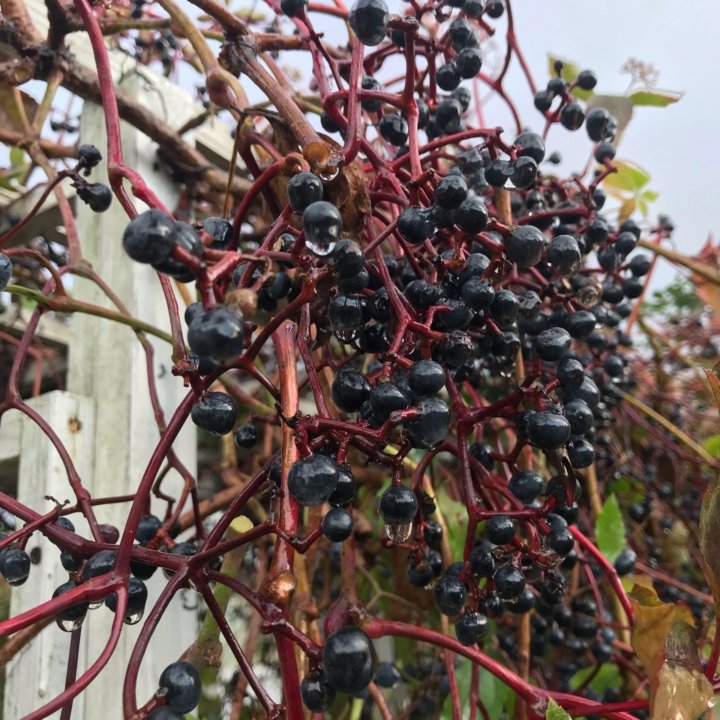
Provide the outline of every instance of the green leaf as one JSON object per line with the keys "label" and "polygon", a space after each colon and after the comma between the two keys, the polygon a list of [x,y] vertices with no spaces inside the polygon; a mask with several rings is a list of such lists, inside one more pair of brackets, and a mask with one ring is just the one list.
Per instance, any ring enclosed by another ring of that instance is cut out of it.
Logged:
{"label": "green leaf", "polygon": [[609,689],[617,689],[622,686],[623,680],[619,668],[613,663],[604,663],[598,667],[594,665],[581,669],[570,678],[570,685],[573,690],[576,690],[587,682],[592,677],[588,683],[591,690],[595,693],[601,696]]}
{"label": "green leaf", "polygon": [[642,192],[641,198],[648,202],[654,202],[659,197],[659,193],[655,191],[650,190],[646,190]]}
{"label": "green leaf", "polygon": [[449,497],[446,490],[441,487],[436,496],[437,505],[444,518],[448,532],[448,540],[453,558],[462,558],[463,556],[467,526],[467,510],[463,504]]}
{"label": "green leaf", "polygon": [[25,151],[18,147],[13,147],[10,149],[9,156],[10,162],[13,167],[18,166],[23,164],[25,156]]}
{"label": "green leaf", "polygon": [[634,193],[642,189],[650,181],[651,177],[646,171],[636,164],[628,161],[614,161],[613,165],[617,168],[617,172],[609,174],[603,182],[605,186],[616,189],[629,191]]}
{"label": "green leaf", "polygon": [[670,92],[666,91],[650,91],[646,90],[633,92],[629,97],[634,106],[666,107],[677,102],[683,97],[683,93]]}
{"label": "green leaf", "polygon": [[611,563],[615,561],[625,547],[625,529],[619,504],[615,495],[611,494],[605,502],[596,519],[596,541],[598,547]]}
{"label": "green leaf", "polygon": [[[561,78],[566,82],[571,83],[576,79],[580,71],[578,65],[570,61],[548,53],[548,71],[550,76],[555,77],[556,73],[554,68],[556,60],[563,63],[561,74]],[[572,94],[580,99],[586,100],[593,94],[593,90],[585,90],[576,86],[572,91]]]}
{"label": "green leaf", "polygon": [[720,459],[720,434],[716,434],[709,437],[704,440],[702,444],[709,453],[714,457]]}
{"label": "green leaf", "polygon": [[[489,715],[494,720],[500,720],[512,718],[516,694],[511,689],[487,670],[479,669],[479,696],[482,700]],[[456,670],[456,675],[460,697],[463,701],[463,720],[469,719],[470,709],[467,700],[470,695],[470,691],[472,675],[472,663],[468,660],[462,659]],[[452,700],[449,695],[445,700],[442,710],[441,720],[452,720]]]}
{"label": "green leaf", "polygon": [[559,706],[555,700],[551,698],[548,703],[545,718],[548,720],[571,720],[571,717],[563,708]]}

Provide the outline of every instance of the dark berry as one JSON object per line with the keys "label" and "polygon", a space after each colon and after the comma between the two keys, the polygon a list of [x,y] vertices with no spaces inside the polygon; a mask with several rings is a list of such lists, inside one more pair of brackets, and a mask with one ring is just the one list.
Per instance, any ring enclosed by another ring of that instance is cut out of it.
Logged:
{"label": "dark berry", "polygon": [[[85,601],[80,601],[75,604],[59,612],[55,615],[58,620],[71,622],[81,621],[85,616],[89,607],[89,603]],[[53,593],[52,597],[56,598],[69,591],[79,586],[71,580],[60,585]]]}
{"label": "dark berry", "polygon": [[402,485],[393,485],[387,489],[380,499],[379,507],[379,511],[386,525],[395,524],[408,524],[413,522],[418,509],[418,502],[416,494],[408,488]]}
{"label": "dark berry", "polygon": [[[136,624],[142,617],[147,600],[148,592],[145,583],[135,577],[131,577],[128,584],[128,601],[125,619],[125,624]],[[116,612],[117,606],[117,593],[112,593],[105,598],[105,604],[112,612]]]}
{"label": "dark berry", "polygon": [[[381,83],[378,80],[371,76],[363,76],[361,83],[362,90],[373,91],[382,91],[383,87]],[[361,108],[367,112],[378,112],[381,107],[381,102],[378,100],[365,99],[361,101]]]}
{"label": "dark berry", "polygon": [[590,139],[595,142],[601,142],[610,139],[614,133],[616,124],[614,120],[606,109],[599,107],[595,107],[588,112],[585,123],[587,133]]}
{"label": "dark berry", "polygon": [[542,162],[545,156],[545,147],[544,142],[541,136],[534,132],[526,131],[517,136],[514,142],[518,157],[528,156],[538,163]]}
{"label": "dark berry", "polygon": [[295,17],[301,14],[307,6],[307,0],[281,0],[280,6],[283,13],[289,17]]}
{"label": "dark berry", "polygon": [[440,391],[445,385],[445,372],[440,364],[432,360],[422,360],[413,364],[408,374],[408,384],[411,390],[418,396],[423,397],[432,395]]}
{"label": "dark berry", "polygon": [[616,559],[614,565],[615,569],[620,576],[628,575],[634,571],[637,558],[636,553],[631,548],[626,547]]}
{"label": "dark berry", "polygon": [[558,235],[550,243],[547,254],[549,263],[557,270],[560,275],[566,276],[570,276],[577,272],[582,258],[579,246],[577,240],[570,235]]}
{"label": "dark berry", "polygon": [[76,193],[79,198],[89,206],[91,210],[98,213],[105,212],[111,205],[113,195],[109,187],[103,183],[98,182],[94,183],[88,183],[76,184]]}
{"label": "dark berry", "polygon": [[455,59],[455,67],[459,76],[463,79],[470,79],[475,77],[480,71],[482,67],[482,55],[478,47],[468,47],[461,50]]}
{"label": "dark berry", "polygon": [[467,590],[464,583],[457,577],[452,575],[446,574],[438,580],[434,588],[434,593],[435,601],[439,609],[443,614],[451,616],[459,613],[462,609],[467,599]]}
{"label": "dark berry", "polygon": [[551,327],[538,334],[533,343],[534,350],[540,359],[549,362],[554,362],[561,359],[570,348],[572,339],[568,331],[559,327]]}
{"label": "dark berry", "polygon": [[469,612],[460,616],[455,623],[455,630],[456,636],[459,642],[466,646],[474,645],[482,639],[487,632],[489,623],[487,616],[474,612]]}
{"label": "dark berry", "polygon": [[162,521],[157,516],[150,514],[141,517],[136,531],[135,540],[141,544],[146,544],[152,541],[155,537],[162,525]]}
{"label": "dark berry", "polygon": [[328,499],[329,504],[333,506],[345,506],[351,503],[355,497],[356,483],[351,471],[348,467],[342,465],[338,467],[338,482],[335,490]]}
{"label": "dark berry", "polygon": [[329,709],[335,698],[336,691],[327,682],[323,673],[319,672],[309,673],[302,681],[300,687],[302,700],[305,705],[311,712],[318,713],[322,713]]}
{"label": "dark berry", "polygon": [[582,108],[579,103],[572,101],[563,107],[560,113],[560,121],[563,126],[569,130],[574,131],[581,127],[585,118]]}
{"label": "dark berry", "polygon": [[164,260],[170,255],[175,239],[175,224],[174,220],[158,209],[150,209],[140,214],[130,221],[123,234],[123,246],[127,254],[134,260],[141,263],[157,263]]}
{"label": "dark berry", "polygon": [[583,70],[577,75],[576,82],[578,87],[584,90],[593,90],[597,83],[597,78],[594,72],[590,70]]}
{"label": "dark berry", "polygon": [[468,192],[467,184],[461,175],[450,174],[444,177],[439,181],[435,189],[435,202],[441,207],[447,209],[455,209],[467,198]]}
{"label": "dark berry", "polygon": [[234,400],[224,392],[211,392],[205,394],[193,407],[191,413],[192,421],[199,427],[215,435],[225,435],[233,430],[237,414],[237,406]]}
{"label": "dark berry", "polygon": [[493,516],[486,521],[485,534],[488,541],[496,545],[504,545],[510,542],[515,534],[515,527],[511,518],[506,515],[501,514]]}
{"label": "dark berry", "polygon": [[525,587],[525,577],[519,570],[510,566],[503,566],[498,568],[493,578],[496,591],[500,598],[504,600],[512,600],[518,598],[522,593]]}
{"label": "dark berry", "polygon": [[545,238],[539,229],[531,225],[517,226],[504,241],[505,252],[509,261],[516,263],[521,268],[529,268],[535,266],[541,260],[545,244]]}
{"label": "dark berry", "polygon": [[77,149],[77,155],[78,159],[86,170],[89,170],[97,166],[102,160],[102,155],[98,148],[91,144],[82,144]]}
{"label": "dark berry", "polygon": [[543,483],[542,479],[537,473],[530,471],[520,471],[512,476],[508,484],[508,488],[513,495],[524,503],[531,503],[541,492]]}
{"label": "dark berry", "polygon": [[212,239],[210,247],[214,249],[226,249],[229,245],[232,239],[233,229],[232,224],[223,218],[213,216],[205,219],[202,224],[205,231]]}
{"label": "dark berry", "polygon": [[564,406],[563,413],[570,424],[571,432],[575,435],[583,435],[591,430],[594,424],[594,417],[592,411],[583,400],[577,399],[567,402]]}
{"label": "dark berry", "polygon": [[352,533],[353,524],[352,519],[352,515],[345,509],[338,507],[334,507],[324,515],[321,525],[323,534],[333,542],[342,542],[348,538]]}
{"label": "dark berry", "polygon": [[449,409],[445,402],[441,399],[436,397],[422,399],[417,406],[417,416],[414,420],[408,421],[405,425],[407,437],[414,448],[433,449],[443,442],[447,436],[451,417]]}
{"label": "dark berry", "polygon": [[519,189],[526,189],[532,186],[535,182],[538,170],[537,163],[532,157],[526,156],[520,156],[511,165],[512,169],[511,180],[515,187]]}
{"label": "dark berry", "polygon": [[545,449],[556,449],[561,447],[569,440],[571,433],[571,428],[567,419],[563,416],[550,411],[540,411],[535,413],[529,418],[527,426],[528,436],[529,441],[539,447]]}
{"label": "dark berry", "polygon": [[375,656],[372,644],[368,636],[361,629],[353,627],[341,627],[326,638],[323,654],[323,668],[327,683],[336,690],[344,693],[353,694],[365,689],[372,680],[374,674]]}
{"label": "dark berry", "polygon": [[112,571],[114,568],[117,555],[115,551],[107,550],[102,550],[90,557],[85,563],[81,575],[81,581],[85,581],[91,578],[106,574]]}
{"label": "dark berry", "polygon": [[296,461],[290,469],[288,476],[288,487],[290,492],[300,504],[308,506],[316,506],[325,503],[337,488],[338,482],[338,465],[326,455],[316,454]]}
{"label": "dark berry", "polygon": [[300,214],[312,203],[323,200],[323,187],[321,179],[313,173],[307,172],[301,172],[290,178],[287,189],[289,201],[293,212]]}
{"label": "dark berry", "polygon": [[385,39],[390,15],[387,6],[383,0],[357,0],[351,10],[348,23],[362,44],[370,46],[377,45]]}
{"label": "dark berry", "polygon": [[439,549],[443,534],[442,526],[438,522],[432,521],[428,521],[423,528],[423,536],[425,541],[430,548]]}
{"label": "dark berry", "polygon": [[436,80],[437,84],[441,89],[449,92],[455,90],[459,85],[461,81],[461,77],[455,65],[454,61],[449,61],[438,68],[436,72]]}
{"label": "dark berry", "polygon": [[355,370],[350,368],[342,368],[337,374],[333,382],[331,389],[333,400],[339,409],[345,412],[357,412],[368,399],[370,396],[371,388],[368,382],[364,376]]}
{"label": "dark berry", "polygon": [[478,233],[485,229],[489,219],[488,211],[484,203],[480,198],[473,196],[463,201],[457,208],[455,216],[455,221],[459,228],[465,232],[473,234]]}
{"label": "dark berry", "polygon": [[495,297],[495,290],[491,281],[477,277],[470,277],[463,285],[461,289],[461,296],[464,302],[471,308],[476,311],[489,307],[492,303]]}
{"label": "dark berry", "polygon": [[170,708],[178,713],[189,713],[199,704],[201,693],[201,685],[198,671],[187,661],[178,661],[166,667],[160,676],[159,687],[166,691],[165,697]]}
{"label": "dark berry", "polygon": [[413,244],[420,244],[431,237],[435,231],[435,227],[431,210],[418,207],[411,207],[404,210],[399,216],[397,227],[407,241]]}
{"label": "dark berry", "polygon": [[393,663],[386,662],[379,664],[375,673],[375,683],[380,687],[386,689],[392,688],[401,681],[401,675],[398,669]]}
{"label": "dark berry", "polygon": [[407,142],[408,134],[408,124],[405,118],[398,114],[394,113],[387,113],[380,119],[378,127],[380,134],[387,142],[398,147],[402,146]]}
{"label": "dark berry", "polygon": [[259,434],[257,428],[254,424],[245,424],[238,428],[234,435],[235,444],[241,448],[251,448],[255,446],[259,439]]}
{"label": "dark berry", "polygon": [[[338,209],[332,204],[326,201],[321,200],[312,203],[305,208],[302,218],[306,247],[314,254],[321,257],[327,256],[334,250],[342,228],[342,218]],[[368,2],[379,2],[382,0],[368,0]]]}
{"label": "dark berry", "polygon": [[192,351],[200,357],[208,357],[218,361],[235,359],[243,351],[244,333],[243,318],[239,310],[225,306],[218,306],[202,311],[192,321],[188,329],[188,343]]}
{"label": "dark berry", "polygon": [[583,365],[576,359],[571,357],[564,357],[559,363],[557,369],[557,377],[564,393],[571,393],[580,388],[585,378],[584,369]]}

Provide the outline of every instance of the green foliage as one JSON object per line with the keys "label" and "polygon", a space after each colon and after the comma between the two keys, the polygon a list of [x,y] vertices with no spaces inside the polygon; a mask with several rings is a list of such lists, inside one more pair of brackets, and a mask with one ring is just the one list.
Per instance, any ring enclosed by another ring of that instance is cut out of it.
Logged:
{"label": "green foliage", "polygon": [[547,708],[545,716],[546,720],[571,720],[571,716],[561,707],[557,703],[554,699],[550,699]]}
{"label": "green foliage", "polygon": [[705,309],[705,304],[699,299],[691,282],[682,276],[677,276],[671,283],[659,290],[654,291],[649,299],[643,303],[643,315],[656,314],[668,318],[680,315],[696,314]]}
{"label": "green foliage", "polygon": [[637,479],[626,475],[622,475],[611,480],[607,487],[607,493],[612,494],[623,500],[627,505],[637,502],[642,501],[646,495],[646,489],[644,483]]}
{"label": "green foliage", "polygon": [[[488,712],[489,717],[495,720],[503,720],[512,718],[515,700],[515,695],[512,690],[498,679],[491,673],[481,668],[479,672],[479,695]],[[472,674],[472,665],[470,661],[463,659],[456,669],[456,675],[460,697],[463,701],[463,720],[469,719],[470,711],[468,700],[470,693]],[[443,704],[441,720],[452,720],[452,700],[449,695]]]}
{"label": "green foliage", "polygon": [[702,444],[711,456],[720,459],[720,434],[716,434],[709,437],[704,440]]}
{"label": "green foliage", "polygon": [[587,683],[592,691],[598,695],[602,696],[608,689],[617,689],[622,687],[623,681],[619,668],[613,663],[604,663],[598,667],[595,665],[591,665],[578,671],[570,680],[570,686],[574,691],[583,686]]}
{"label": "green foliage", "polygon": [[640,90],[632,93],[629,97],[634,106],[666,107],[677,102],[682,98],[683,94],[667,91],[645,90]]}
{"label": "green foliage", "polygon": [[440,488],[435,498],[437,505],[445,520],[447,526],[448,540],[453,557],[463,558],[467,521],[467,509],[463,504],[449,497],[449,496],[444,488]]}
{"label": "green foliage", "polygon": [[625,529],[622,515],[619,504],[615,495],[611,494],[607,499],[596,519],[596,538],[597,546],[611,563],[615,561],[625,547]]}

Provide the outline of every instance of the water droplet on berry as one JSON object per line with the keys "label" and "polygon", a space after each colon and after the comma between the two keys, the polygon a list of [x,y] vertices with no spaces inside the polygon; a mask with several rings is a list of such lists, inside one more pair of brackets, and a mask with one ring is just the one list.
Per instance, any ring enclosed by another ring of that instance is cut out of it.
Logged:
{"label": "water droplet on berry", "polygon": [[72,632],[80,628],[84,620],[85,614],[80,617],[75,619],[60,619],[56,618],[56,623],[60,629],[66,632]]}
{"label": "water droplet on berry", "polygon": [[129,625],[133,625],[138,623],[142,619],[144,612],[142,609],[138,610],[127,613],[124,620],[125,624]]}
{"label": "water droplet on berry", "polygon": [[319,257],[325,257],[331,254],[334,250],[336,246],[336,242],[317,243],[310,240],[306,236],[305,244],[308,250],[309,250],[315,255]]}
{"label": "water droplet on berry", "polygon": [[406,542],[411,536],[413,528],[413,522],[408,523],[391,523],[384,526],[385,533],[387,538],[394,542],[401,543]]}
{"label": "water droplet on berry", "polygon": [[338,328],[334,330],[334,333],[339,340],[344,343],[348,344],[357,338],[358,334],[358,330],[355,328]]}
{"label": "water droplet on berry", "polygon": [[602,290],[600,286],[593,283],[594,284],[588,284],[578,290],[576,297],[576,302],[581,306],[585,308],[591,308],[597,306],[602,299]]}
{"label": "water droplet on berry", "polygon": [[93,610],[98,608],[103,604],[104,600],[102,598],[101,600],[89,602],[88,609]]}

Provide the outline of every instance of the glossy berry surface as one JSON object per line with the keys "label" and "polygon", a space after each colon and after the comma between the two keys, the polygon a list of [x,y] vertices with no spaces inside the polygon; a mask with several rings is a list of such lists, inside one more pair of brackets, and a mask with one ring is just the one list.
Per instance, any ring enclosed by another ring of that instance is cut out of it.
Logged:
{"label": "glossy berry surface", "polygon": [[458,577],[451,575],[444,575],[436,583],[433,591],[436,604],[441,613],[451,616],[460,612],[464,605],[467,599],[467,590],[465,585]]}
{"label": "glossy berry surface", "polygon": [[380,499],[379,507],[379,511],[383,519],[386,524],[394,523],[403,524],[412,522],[418,510],[418,504],[417,497],[413,491],[401,485],[395,485],[387,489]]}
{"label": "glossy berry surface", "polygon": [[232,431],[237,415],[237,406],[234,400],[226,393],[218,392],[212,392],[204,395],[192,408],[191,415],[192,421],[199,427],[215,435],[225,435]]}
{"label": "glossy berry surface", "polygon": [[373,46],[377,45],[385,39],[389,17],[389,12],[384,0],[356,0],[349,15],[349,24],[355,34],[364,45]]}
{"label": "glossy berry surface", "polygon": [[313,712],[323,712],[329,709],[335,699],[336,691],[327,682],[323,673],[319,672],[314,672],[305,676],[301,682],[300,689],[303,702],[308,709]]}
{"label": "glossy berry surface", "polygon": [[160,676],[159,687],[165,691],[168,706],[173,710],[180,713],[187,713],[196,708],[200,700],[201,692],[200,678],[198,672],[188,661],[178,661],[166,667]]}
{"label": "glossy berry surface", "polygon": [[315,506],[326,502],[337,488],[338,482],[338,467],[334,461],[324,455],[316,454],[294,462],[288,474],[288,487],[290,492],[300,504],[311,506]]}
{"label": "glossy berry surface", "polygon": [[375,662],[375,655],[372,643],[366,633],[356,627],[341,627],[326,638],[323,650],[323,670],[328,685],[338,692],[353,694],[364,690],[373,679]]}
{"label": "glossy berry surface", "polygon": [[289,180],[287,189],[289,201],[292,209],[295,213],[302,213],[308,206],[314,202],[321,201],[324,193],[321,179],[317,175],[307,172],[303,172],[295,175]]}
{"label": "glossy berry surface", "polygon": [[237,309],[223,306],[204,310],[196,316],[189,325],[187,339],[191,349],[199,356],[212,358],[217,361],[229,360],[238,356],[242,351],[244,343],[244,328],[242,315]]}
{"label": "glossy berry surface", "polygon": [[140,214],[130,221],[123,234],[123,246],[127,254],[134,260],[141,263],[157,263],[166,259],[171,252],[174,242],[174,233],[175,225],[173,220],[160,210],[150,209]]}
{"label": "glossy berry surface", "polygon": [[340,507],[334,507],[324,515],[321,525],[323,534],[332,542],[342,542],[351,536],[353,526],[351,513]]}

